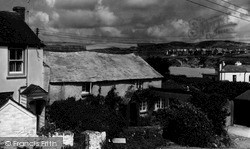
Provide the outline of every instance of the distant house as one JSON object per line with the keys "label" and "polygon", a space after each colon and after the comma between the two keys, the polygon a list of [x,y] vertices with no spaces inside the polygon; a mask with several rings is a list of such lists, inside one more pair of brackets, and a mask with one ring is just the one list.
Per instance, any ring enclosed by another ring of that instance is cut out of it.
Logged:
{"label": "distant house", "polygon": [[140,88],[147,88],[151,86],[160,88],[162,84],[162,80],[163,76],[156,71],[147,63],[140,57],[133,54],[107,54],[94,52],[85,51],[81,52],[70,52],[66,53],[58,52],[44,52],[45,57],[44,62],[45,75],[44,80],[46,89],[49,93],[50,102],[52,103],[57,100],[66,99],[69,97],[75,97],[77,100],[89,94],[106,96],[113,86],[120,96],[124,96],[129,88],[139,89]]}
{"label": "distant house", "polygon": [[[35,34],[29,27],[25,22],[25,7],[14,7],[13,9],[15,12],[0,11],[0,68],[0,100],[10,99],[11,98],[17,103],[25,108],[29,109],[31,107],[35,109],[37,105],[35,104],[31,106],[26,97],[22,96],[21,93],[28,88],[32,84],[40,88],[44,87],[43,86],[43,45],[39,38]],[[45,100],[47,99],[38,95],[30,99],[30,101],[37,100]],[[23,120],[19,116],[15,121]],[[40,117],[36,112],[36,110],[32,113]],[[6,121],[2,117],[1,115],[1,121]],[[5,128],[0,126],[0,131]],[[36,125],[36,121],[34,124]]]}
{"label": "distant house", "polygon": [[235,65],[225,65],[224,63],[220,64],[219,73],[219,80],[223,81],[240,82],[250,82],[250,65],[242,65],[242,63],[238,62],[236,62]]}

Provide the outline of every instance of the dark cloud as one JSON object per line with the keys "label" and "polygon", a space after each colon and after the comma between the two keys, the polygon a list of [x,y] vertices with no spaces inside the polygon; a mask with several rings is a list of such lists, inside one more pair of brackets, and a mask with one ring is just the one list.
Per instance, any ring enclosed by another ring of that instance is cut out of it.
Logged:
{"label": "dark cloud", "polygon": [[73,10],[73,11],[78,9],[83,10],[94,10],[96,5],[98,1],[99,0],[69,0],[71,1],[67,0],[57,0],[55,3],[54,7],[58,9]]}
{"label": "dark cloud", "polygon": [[[152,39],[175,40],[178,35],[180,40],[188,38],[188,31],[190,27],[190,21],[196,18],[202,18],[205,20],[215,16],[221,15],[221,13],[189,2],[185,0],[34,0],[29,3],[22,1],[12,1],[16,3],[12,5],[11,1],[0,0],[2,10],[11,10],[13,5],[18,5],[25,6],[30,12],[28,16],[30,17],[30,25],[35,26],[44,26],[48,28],[52,28],[56,30],[61,30],[63,31],[70,30],[73,34],[81,30],[80,34],[84,34],[83,30],[90,34],[102,36],[121,37],[135,39]],[[191,0],[197,3],[244,18],[250,20],[250,16],[242,16],[231,10],[229,8],[244,12],[248,14],[250,3],[248,0],[228,0],[230,2],[241,7],[238,7],[231,5],[220,0],[212,1],[228,7],[228,8],[224,8],[208,2],[204,0]],[[229,36],[241,36],[245,37],[250,31],[249,26],[249,22],[229,16],[224,16],[230,21],[237,24],[234,28],[235,34]]]}

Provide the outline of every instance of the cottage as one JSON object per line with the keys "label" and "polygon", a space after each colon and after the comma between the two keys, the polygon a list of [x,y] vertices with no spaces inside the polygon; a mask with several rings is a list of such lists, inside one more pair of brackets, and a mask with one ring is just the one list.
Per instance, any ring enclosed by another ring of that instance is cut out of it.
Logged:
{"label": "cottage", "polygon": [[[22,92],[28,88],[32,84],[41,88],[43,87],[43,51],[42,47],[44,46],[40,40],[25,22],[25,7],[14,7],[13,9],[15,12],[0,11],[0,27],[1,25],[0,34],[0,90],[0,100],[3,100],[7,98],[12,98],[19,106],[21,105],[25,108],[29,109],[30,102],[28,102],[26,97],[21,95]],[[46,100],[45,96],[35,96],[36,99]],[[37,115],[36,111],[34,111],[33,114]],[[14,120],[18,121],[21,119],[16,119]],[[1,129],[5,129],[2,126]],[[3,119],[0,120],[4,121]]]}
{"label": "cottage", "polygon": [[250,82],[250,65],[242,65],[242,63],[238,62],[235,63],[235,65],[225,65],[224,61],[221,65],[220,63],[219,72],[219,80],[224,81],[241,82]]}
{"label": "cottage", "polygon": [[147,88],[150,86],[152,86],[160,88],[161,86],[163,76],[156,71],[140,57],[133,54],[107,54],[94,52],[84,51],[82,52],[71,52],[67,53],[55,52],[45,52],[44,66],[46,76],[50,77],[44,77],[47,91],[49,91],[49,96],[51,103],[57,100],[65,99],[69,97],[74,97],[77,99],[79,99],[86,95],[91,94],[96,95],[100,94],[101,95],[106,96],[113,86],[120,96],[124,96],[127,90],[132,87],[136,89],[141,88]]}

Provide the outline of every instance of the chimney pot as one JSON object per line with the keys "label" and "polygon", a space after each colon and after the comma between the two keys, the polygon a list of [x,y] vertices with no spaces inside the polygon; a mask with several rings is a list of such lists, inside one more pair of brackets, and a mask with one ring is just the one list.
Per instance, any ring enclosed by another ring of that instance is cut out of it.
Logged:
{"label": "chimney pot", "polygon": [[24,22],[25,20],[25,7],[18,6],[14,6],[16,7],[13,7],[13,11],[14,11],[20,15]]}

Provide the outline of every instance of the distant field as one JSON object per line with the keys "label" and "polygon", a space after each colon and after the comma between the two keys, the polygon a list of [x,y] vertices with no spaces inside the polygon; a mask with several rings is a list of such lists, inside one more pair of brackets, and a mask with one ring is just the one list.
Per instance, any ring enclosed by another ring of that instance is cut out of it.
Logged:
{"label": "distant field", "polygon": [[173,75],[184,75],[188,77],[197,77],[201,78],[203,73],[210,74],[215,73],[215,69],[213,68],[198,68],[182,67],[176,67],[170,66],[172,67],[169,67],[170,74]]}

